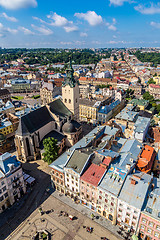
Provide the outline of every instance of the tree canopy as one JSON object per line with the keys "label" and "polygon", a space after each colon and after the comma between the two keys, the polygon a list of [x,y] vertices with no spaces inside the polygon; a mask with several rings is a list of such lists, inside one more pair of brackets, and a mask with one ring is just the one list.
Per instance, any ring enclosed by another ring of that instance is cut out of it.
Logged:
{"label": "tree canopy", "polygon": [[50,164],[54,161],[55,161],[58,156],[58,152],[59,148],[57,144],[57,140],[52,137],[48,137],[50,138],[47,138],[43,140],[44,152],[42,155],[43,155],[43,160],[49,164]]}
{"label": "tree canopy", "polygon": [[139,50],[135,52],[135,54],[139,61],[140,60],[142,62],[152,62],[152,66],[157,67],[157,64],[160,64],[160,53],[154,52],[145,52],[143,53]]}
{"label": "tree canopy", "polygon": [[143,95],[143,99],[148,100],[151,102],[154,100],[154,97],[151,95],[150,94],[147,90]]}
{"label": "tree canopy", "polygon": [[70,60],[69,59],[71,55],[73,60],[75,64],[95,64],[101,60],[103,56],[103,58],[109,58],[111,53],[111,50],[107,49],[100,49],[96,51],[96,52],[90,49],[54,49],[50,48],[46,49],[45,48],[37,49],[28,49],[25,48],[21,49],[0,49],[0,62],[2,65],[5,61],[7,63],[11,61],[16,60],[19,58],[23,59],[25,63],[30,65],[37,64],[43,65],[52,64],[60,62],[62,63],[66,63]]}

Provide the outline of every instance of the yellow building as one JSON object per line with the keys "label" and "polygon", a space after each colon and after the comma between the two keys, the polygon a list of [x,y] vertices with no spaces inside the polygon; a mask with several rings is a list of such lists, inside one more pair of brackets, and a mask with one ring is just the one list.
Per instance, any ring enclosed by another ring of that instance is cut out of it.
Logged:
{"label": "yellow building", "polygon": [[5,137],[6,135],[6,138],[13,136],[14,132],[13,124],[9,121],[7,120],[2,120],[0,123],[0,133],[2,133]]}
{"label": "yellow building", "polygon": [[99,107],[101,102],[93,100],[84,99],[80,99],[79,106],[79,117],[80,121],[83,121],[92,123],[96,123],[97,119],[97,115]]}
{"label": "yellow building", "polygon": [[136,106],[141,110],[145,110],[148,105],[149,105],[149,101],[148,100],[140,99],[133,99],[126,105],[131,106]]}
{"label": "yellow building", "polygon": [[73,76],[80,77],[80,73],[76,71],[73,73]]}
{"label": "yellow building", "polygon": [[155,76],[154,78],[153,76],[153,80],[156,84],[160,84],[160,76]]}

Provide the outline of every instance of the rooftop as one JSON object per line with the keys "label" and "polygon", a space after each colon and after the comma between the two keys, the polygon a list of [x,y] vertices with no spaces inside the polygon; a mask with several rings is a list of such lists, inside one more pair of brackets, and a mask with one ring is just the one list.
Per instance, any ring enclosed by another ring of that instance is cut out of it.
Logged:
{"label": "rooftop", "polygon": [[141,210],[145,199],[147,196],[148,189],[149,187],[153,177],[151,175],[139,172],[139,171],[134,172],[136,173],[130,174],[128,175],[126,179],[122,189],[119,196],[119,199],[124,201],[128,203],[130,205],[135,207],[136,208]]}
{"label": "rooftop", "polygon": [[127,104],[132,104],[138,106],[136,105],[143,106],[144,106],[144,107],[148,105],[149,103],[149,101],[148,100],[140,99],[133,99]]}
{"label": "rooftop", "polygon": [[119,114],[117,114],[115,118],[117,119],[133,122],[135,122],[138,115],[138,113],[131,110],[135,107],[129,106],[125,107]]}
{"label": "rooftop", "polygon": [[90,156],[86,153],[82,152],[79,150],[74,150],[74,151],[70,157],[66,165],[65,164],[65,168],[70,168],[74,170],[76,172],[80,174],[81,174],[82,171],[89,157]]}
{"label": "rooftop", "polygon": [[140,170],[147,173],[150,171],[151,171],[152,165],[154,160],[156,156],[156,152],[155,152],[154,148],[148,145],[145,145],[139,158],[137,164],[137,166],[139,169]]}
{"label": "rooftop", "polygon": [[160,179],[156,178],[153,178],[153,182],[152,187],[150,190],[149,194],[148,195],[148,199],[146,199],[143,210],[144,213],[158,220],[159,222],[160,220]]}
{"label": "rooftop", "polygon": [[[79,99],[79,105],[86,105],[84,106],[94,107],[94,106],[97,102],[97,100],[81,99]],[[99,108],[99,105],[98,106]],[[96,107],[96,106],[95,105],[95,107]]]}
{"label": "rooftop", "polygon": [[84,173],[81,177],[81,180],[84,181],[85,181],[95,186],[99,186],[98,185],[106,170],[104,167],[97,165],[93,163],[89,166],[89,167]]}
{"label": "rooftop", "polygon": [[11,156],[11,154],[6,152],[7,153],[5,153],[1,155],[0,156],[0,169],[4,174],[8,174],[12,168],[11,169],[12,165],[14,167],[18,167],[20,166],[20,162],[18,161],[17,160],[16,156]]}
{"label": "rooftop", "polygon": [[12,126],[12,124],[9,120],[5,119],[3,119],[2,121],[1,119],[0,125],[0,129],[6,128],[7,127]]}
{"label": "rooftop", "polygon": [[150,118],[149,118],[138,116],[137,121],[136,119],[135,126],[134,124],[135,130],[134,131],[139,133],[143,133],[150,122]]}
{"label": "rooftop", "polygon": [[79,148],[90,146],[91,146],[91,142],[93,141],[95,137],[98,138],[104,133],[105,126],[99,126],[95,128],[89,133],[79,141],[67,151],[65,152],[50,165],[51,168],[54,168],[62,172],[63,172],[63,168],[67,161],[68,157],[74,149]]}

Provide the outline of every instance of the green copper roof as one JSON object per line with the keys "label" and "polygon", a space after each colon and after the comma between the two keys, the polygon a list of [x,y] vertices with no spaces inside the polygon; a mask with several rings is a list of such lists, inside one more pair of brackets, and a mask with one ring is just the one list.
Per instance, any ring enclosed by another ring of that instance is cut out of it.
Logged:
{"label": "green copper roof", "polygon": [[70,85],[68,86],[72,87],[75,87],[76,83],[78,83],[75,79],[73,75],[74,71],[74,68],[73,70],[71,59],[70,60],[68,66],[68,68],[66,70],[67,77],[65,78],[62,84],[62,86]]}

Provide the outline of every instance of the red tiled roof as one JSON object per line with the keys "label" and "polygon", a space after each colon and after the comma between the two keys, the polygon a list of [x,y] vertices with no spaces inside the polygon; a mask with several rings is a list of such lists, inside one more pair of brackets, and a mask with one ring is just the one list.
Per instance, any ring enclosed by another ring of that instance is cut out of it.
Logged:
{"label": "red tiled roof", "polygon": [[107,165],[108,167],[112,159],[110,158],[112,157],[107,156],[109,157],[105,157],[103,161],[103,164]]}
{"label": "red tiled roof", "polygon": [[104,174],[106,170],[104,167],[97,165],[93,163],[90,166],[81,177],[81,180],[85,181],[95,186],[98,186],[98,184]]}
{"label": "red tiled roof", "polygon": [[155,152],[154,148],[148,145],[145,145],[144,149],[143,149],[139,159],[138,160],[137,166],[139,169],[140,170],[143,172],[147,172],[151,171],[152,165],[156,155]]}

